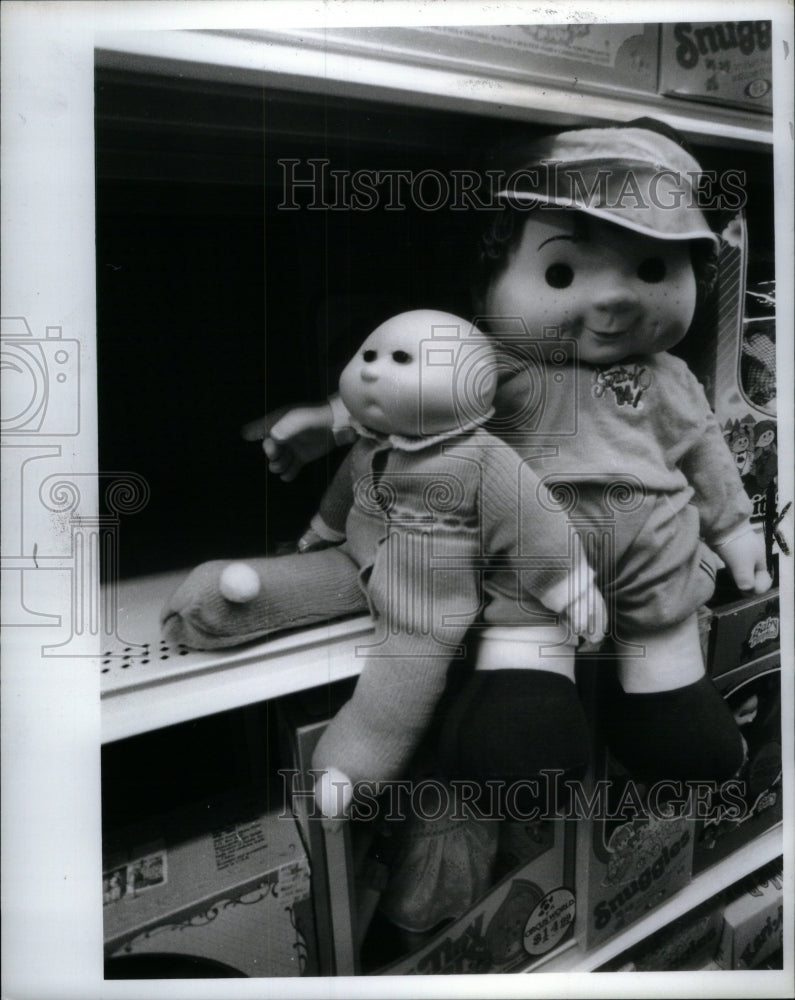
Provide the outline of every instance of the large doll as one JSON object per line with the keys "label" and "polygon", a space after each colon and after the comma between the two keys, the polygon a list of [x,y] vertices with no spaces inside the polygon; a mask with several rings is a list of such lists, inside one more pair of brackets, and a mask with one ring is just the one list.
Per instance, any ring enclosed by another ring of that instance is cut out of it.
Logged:
{"label": "large doll", "polygon": [[[742,761],[742,743],[731,715],[705,673],[697,628],[697,610],[713,593],[716,570],[725,563],[741,591],[761,593],[770,587],[762,538],[750,525],[751,505],[703,391],[684,363],[667,352],[691,329],[698,299],[708,286],[716,239],[698,205],[699,164],[671,135],[642,123],[625,127],[575,130],[520,144],[501,166],[508,181],[500,193],[501,205],[483,239],[475,299],[482,326],[502,353],[494,426],[530,462],[568,514],[594,542],[588,551],[610,611],[621,693],[606,712],[606,730],[611,749],[630,770],[651,778],[724,780],[736,772]],[[476,671],[449,718],[442,756],[456,772],[488,771],[488,762],[499,757],[504,739],[499,723],[504,707],[482,690],[485,673]],[[272,429],[264,445],[274,471],[292,479],[303,459],[322,446],[323,435],[345,423],[344,408],[336,399],[331,405],[294,411]],[[479,655],[488,663],[493,646],[511,642],[510,629],[483,633]],[[324,506],[333,531],[338,504],[327,496]]]}
{"label": "large doll", "polygon": [[[507,625],[512,642],[492,641],[486,690],[497,684],[495,699],[502,704],[506,668],[513,696],[501,722],[502,738],[513,747],[505,782],[549,766],[572,774],[582,767],[587,752],[582,714],[573,682],[573,651],[578,633],[603,634],[604,608],[586,560],[565,516],[540,500],[541,483],[515,451],[482,427],[492,414],[497,364],[490,342],[463,320],[446,313],[424,310],[395,316],[374,330],[341,375],[340,393],[358,438],[336,476],[334,491],[345,496],[348,508],[342,545],[318,551],[234,564],[212,562],[196,568],[169,601],[161,616],[166,637],[200,648],[229,646],[284,628],[322,619],[365,603],[372,612],[375,628],[353,696],[323,733],[312,764],[325,773],[317,797],[326,815],[345,814],[356,781],[376,782],[401,776],[425,731],[446,684],[448,665],[463,653],[465,634],[477,622],[494,632]],[[562,650],[543,651],[550,642],[562,642]]]}

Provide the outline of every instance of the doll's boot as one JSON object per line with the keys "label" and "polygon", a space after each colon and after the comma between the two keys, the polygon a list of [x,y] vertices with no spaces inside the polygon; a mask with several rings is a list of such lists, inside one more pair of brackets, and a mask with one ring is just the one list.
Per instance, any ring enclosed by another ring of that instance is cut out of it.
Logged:
{"label": "doll's boot", "polygon": [[743,762],[742,737],[729,708],[708,677],[704,676],[693,683],[673,690],[642,693],[625,693],[617,682],[603,693],[601,704],[601,729],[609,749],[619,762],[633,774],[648,780],[709,780],[719,782],[729,779],[737,773]]}
{"label": "doll's boot", "polygon": [[[587,722],[573,681],[552,671],[526,669],[475,670],[445,718],[440,739],[440,765],[447,778],[477,782],[485,790],[480,800],[482,808],[497,806],[502,814],[526,813],[535,808],[543,808],[549,800],[548,776],[562,792],[565,779],[583,776],[589,757],[589,738]],[[537,793],[530,784],[537,780]],[[486,789],[486,782],[496,783]],[[563,804],[560,794],[556,801]]]}

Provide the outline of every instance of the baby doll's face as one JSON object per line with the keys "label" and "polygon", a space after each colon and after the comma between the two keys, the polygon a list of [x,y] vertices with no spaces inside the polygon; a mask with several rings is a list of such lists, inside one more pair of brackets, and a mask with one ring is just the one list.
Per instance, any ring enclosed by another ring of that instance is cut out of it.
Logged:
{"label": "baby doll's face", "polygon": [[[461,399],[455,384],[461,377],[461,365],[454,363],[428,363],[428,349],[438,343],[432,339],[434,328],[442,330],[453,338],[466,335],[471,325],[461,318],[446,313],[429,310],[419,310],[398,315],[385,322],[369,335],[356,355],[343,370],[340,380],[340,394],[350,414],[361,424],[377,432],[415,437],[433,435],[455,429],[461,422]],[[470,394],[464,401],[464,417],[470,417],[489,408],[496,384],[493,353],[479,338],[472,354],[475,365],[483,365],[482,394],[474,401]],[[453,357],[454,348],[470,349],[459,343],[439,341],[438,357]]]}
{"label": "baby doll's face", "polygon": [[695,311],[696,285],[687,242],[658,240],[586,215],[560,209],[538,209],[526,218],[521,239],[487,293],[484,312],[493,317],[522,317],[532,337],[542,338],[545,329],[558,328],[561,336],[577,340],[580,359],[593,364],[611,364],[633,355],[647,355],[668,349],[684,337]]}

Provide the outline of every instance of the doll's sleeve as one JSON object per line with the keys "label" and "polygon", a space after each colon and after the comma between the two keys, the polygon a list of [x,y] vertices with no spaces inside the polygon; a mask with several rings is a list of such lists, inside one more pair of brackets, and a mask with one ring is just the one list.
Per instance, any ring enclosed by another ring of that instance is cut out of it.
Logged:
{"label": "doll's sleeve", "polygon": [[356,433],[350,422],[350,415],[339,393],[333,394],[327,399],[332,413],[332,434],[337,445],[352,444],[356,438]]}
{"label": "doll's sleeve", "polygon": [[748,522],[752,511],[752,504],[745,490],[734,459],[721,431],[719,424],[709,408],[700,386],[693,380],[701,401],[703,420],[701,432],[696,436],[692,446],[683,456],[679,465],[695,492],[693,500],[699,511],[702,535],[707,544],[714,546],[733,534],[742,525]]}
{"label": "doll's sleeve", "polygon": [[352,448],[345,457],[324,493],[317,511],[310,522],[310,527],[325,541],[335,544],[343,541],[346,536],[346,521],[353,502]]}
{"label": "doll's sleeve", "polygon": [[[537,476],[513,449],[494,439],[494,445],[484,450],[483,528],[485,545],[490,553],[519,556],[520,587],[556,613],[564,610],[572,594],[570,583],[581,567],[574,565],[568,520],[553,498],[548,496]],[[592,575],[586,566],[585,571],[590,580]]]}

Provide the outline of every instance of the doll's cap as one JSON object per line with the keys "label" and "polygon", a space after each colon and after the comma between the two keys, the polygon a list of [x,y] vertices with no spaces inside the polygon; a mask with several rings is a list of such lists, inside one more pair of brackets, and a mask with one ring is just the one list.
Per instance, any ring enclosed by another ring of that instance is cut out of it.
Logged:
{"label": "doll's cap", "polygon": [[720,239],[710,228],[697,202],[697,184],[702,171],[697,161],[672,139],[646,128],[625,127],[575,130],[541,138],[527,143],[517,150],[516,166],[498,196],[525,208],[548,205],[581,211],[637,232],[661,239],[674,240],[709,239],[717,245]]}

